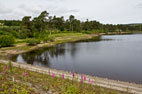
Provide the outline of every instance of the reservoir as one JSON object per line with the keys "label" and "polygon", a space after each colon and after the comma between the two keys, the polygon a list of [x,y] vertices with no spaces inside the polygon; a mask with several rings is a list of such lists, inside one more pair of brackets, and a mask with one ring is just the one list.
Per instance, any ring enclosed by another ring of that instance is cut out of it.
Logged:
{"label": "reservoir", "polygon": [[53,46],[54,47],[45,48],[29,52],[21,54],[18,55],[13,57],[13,61],[19,62],[22,63],[26,63],[39,66],[52,68],[55,69],[62,70],[84,74],[101,77],[106,78],[123,81],[132,82],[139,84],[142,84],[142,34],[134,34],[130,35],[105,35],[98,37],[94,37],[93,39],[89,40],[85,40],[76,42],[60,44]]}

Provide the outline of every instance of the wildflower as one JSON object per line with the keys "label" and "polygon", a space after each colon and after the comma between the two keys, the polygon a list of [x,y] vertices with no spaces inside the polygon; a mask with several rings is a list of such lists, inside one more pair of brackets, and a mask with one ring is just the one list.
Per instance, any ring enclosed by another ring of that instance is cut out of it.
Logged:
{"label": "wildflower", "polygon": [[9,70],[9,66],[7,66],[7,70]]}
{"label": "wildflower", "polygon": [[56,74],[52,73],[52,77],[56,76],[54,75]]}
{"label": "wildflower", "polygon": [[64,73],[62,76],[62,79],[64,79]]}
{"label": "wildflower", "polygon": [[84,81],[86,81],[86,76],[84,76]]}
{"label": "wildflower", "polygon": [[90,83],[90,81],[91,83],[90,78],[88,82]]}
{"label": "wildflower", "polygon": [[83,83],[83,80],[81,78],[80,83]]}
{"label": "wildflower", "polygon": [[75,72],[73,72],[73,79],[75,76]]}
{"label": "wildflower", "polygon": [[50,70],[48,70],[48,74],[50,75]]}
{"label": "wildflower", "polygon": [[93,85],[94,81],[94,80],[92,80],[91,82]]}
{"label": "wildflower", "polygon": [[4,65],[4,70],[6,70],[6,67]]}
{"label": "wildflower", "polygon": [[27,72],[25,72],[25,76],[27,76]]}
{"label": "wildflower", "polygon": [[83,81],[83,77],[84,77],[82,73],[81,78]]}

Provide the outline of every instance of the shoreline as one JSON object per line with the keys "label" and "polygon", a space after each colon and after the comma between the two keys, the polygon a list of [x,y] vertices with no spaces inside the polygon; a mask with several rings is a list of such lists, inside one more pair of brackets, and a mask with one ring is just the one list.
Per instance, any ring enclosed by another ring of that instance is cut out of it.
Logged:
{"label": "shoreline", "polygon": [[[42,48],[49,47],[59,44],[63,43],[72,42],[83,40],[91,39],[91,38],[103,35],[117,35],[130,34],[132,33],[125,32],[121,33],[115,32],[116,33],[112,32],[114,33],[106,33],[108,34],[104,33],[90,34],[86,34],[79,36],[81,37],[75,36],[75,37],[73,36],[70,38],[69,39],[67,35],[66,37],[68,38],[64,39],[60,38],[62,37],[58,37],[57,36],[56,41],[48,43],[42,43],[35,46],[30,46],[29,45],[30,49],[21,50],[17,50],[16,47],[18,46],[14,47],[13,47],[12,51],[6,50],[5,50],[6,52],[7,53],[2,56],[5,58],[0,59],[0,63],[3,62],[6,64],[9,62],[4,60],[9,60],[9,57],[13,55],[16,55],[22,53],[28,52],[34,50],[36,50]],[[92,85],[96,85],[102,87],[116,90],[121,91],[132,93],[137,94],[142,94],[142,84],[131,83],[122,81],[108,79],[106,78],[97,77],[88,75],[84,75],[87,77],[87,81],[84,81],[84,83],[91,84],[88,82],[90,78],[91,79],[92,79],[96,82]],[[19,67],[19,66],[23,69],[25,69],[31,71],[37,72],[39,73],[48,74],[48,70],[50,70],[52,74],[53,73],[57,74],[57,78],[58,77],[62,74],[65,74],[65,78],[72,80],[71,75],[72,77],[72,73],[70,72],[65,71],[61,70],[52,69],[43,67],[37,66],[26,64],[19,63],[15,62],[12,62],[15,67]],[[80,77],[78,81],[80,81],[81,77],[81,74],[75,74]],[[19,47],[21,47],[27,46],[26,44],[22,46]],[[0,51],[0,55],[2,54]]]}
{"label": "shoreline", "polygon": [[[34,46],[28,46],[26,43],[21,45],[21,44],[16,45],[12,47],[8,47],[0,48],[0,59],[8,59],[12,57],[10,56],[17,55],[23,53],[24,53],[35,50],[42,48],[50,47],[58,44],[70,42],[74,42],[82,40],[93,39],[91,38],[103,35],[118,35],[129,34],[133,34],[129,32],[109,32],[107,33],[101,33],[87,34],[83,34],[80,36],[71,36],[71,38],[68,38],[62,39],[62,37],[57,37],[55,41],[53,42],[45,43],[41,43]],[[67,35],[66,37],[68,37]]]}
{"label": "shoreline", "polygon": [[[116,80],[112,80],[105,78],[98,77],[86,75],[83,75],[86,77],[86,81],[83,82],[85,83],[95,85],[105,88],[116,90],[121,91],[132,93],[137,94],[142,94],[142,84],[138,84],[126,82]],[[26,64],[14,62],[12,62],[13,66],[16,67],[31,71],[44,74],[49,75],[50,75],[51,73],[54,73],[56,77],[61,77],[62,74],[64,74],[66,80],[67,79],[72,80],[73,79],[72,77],[72,73],[70,72],[68,72],[60,70],[52,69],[38,66],[30,65],[31,64]],[[76,78],[75,76],[76,80],[78,77],[78,80],[76,81],[80,82],[82,74],[75,74]],[[10,61],[0,60],[0,63],[4,64],[8,64],[9,62]],[[91,81],[95,82],[93,84],[89,82]],[[50,74],[49,73],[50,70],[50,73]]]}
{"label": "shoreline", "polygon": [[[0,60],[1,58],[4,59],[9,59],[10,56],[19,54],[35,50],[42,48],[50,47],[58,44],[70,42],[73,42],[86,39],[90,39],[96,36],[100,36],[101,35],[94,34],[88,35],[90,34],[84,34],[78,37],[79,36],[72,36],[72,38],[61,39],[61,37],[57,37],[55,41],[53,42],[45,43],[41,43],[33,46],[29,46],[26,44],[20,45],[16,45],[12,47],[8,47],[0,48]],[[27,49],[21,48],[23,47],[27,47]],[[2,58],[4,57],[9,57],[7,58]],[[20,47],[20,51],[19,49]]]}

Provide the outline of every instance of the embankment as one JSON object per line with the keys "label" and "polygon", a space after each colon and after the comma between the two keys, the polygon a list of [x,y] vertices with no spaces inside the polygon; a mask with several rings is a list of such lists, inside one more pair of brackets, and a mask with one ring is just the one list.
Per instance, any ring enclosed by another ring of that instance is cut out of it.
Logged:
{"label": "embankment", "polygon": [[[83,82],[86,83],[91,84],[106,88],[117,90],[131,93],[138,94],[142,94],[142,85],[138,84],[125,82],[113,80],[111,80],[103,78],[91,76],[86,75],[82,75],[86,77],[86,80]],[[36,66],[25,64],[18,63],[14,62],[12,62],[13,66],[15,67],[19,67],[23,69],[26,69],[27,70],[36,72],[45,74],[49,75],[54,73],[56,75],[54,76],[61,77],[64,73],[65,78],[68,79],[72,80],[73,78],[72,73],[59,70],[58,70],[47,68]],[[80,83],[81,78],[81,74],[75,74],[75,78],[77,78]],[[0,63],[7,64],[8,64],[9,61],[4,60],[0,60]],[[92,82],[93,80],[93,84]]]}

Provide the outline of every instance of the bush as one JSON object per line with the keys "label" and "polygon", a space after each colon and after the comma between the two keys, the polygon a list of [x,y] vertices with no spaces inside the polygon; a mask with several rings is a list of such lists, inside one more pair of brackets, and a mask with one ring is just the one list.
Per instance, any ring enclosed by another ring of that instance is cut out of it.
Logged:
{"label": "bush", "polygon": [[4,31],[0,31],[0,35],[8,35],[9,33]]}
{"label": "bush", "polygon": [[48,36],[50,34],[47,32],[34,32],[34,35],[33,33],[34,38],[37,38],[42,39]]}
{"label": "bush", "polygon": [[27,42],[27,44],[31,46],[36,45],[40,43],[40,40],[38,39],[29,39],[25,42]]}
{"label": "bush", "polygon": [[18,32],[16,31],[11,31],[11,34],[16,38],[18,38]]}
{"label": "bush", "polygon": [[0,26],[0,31],[3,31],[11,33],[11,31],[16,31],[17,33],[20,29],[20,27],[18,26],[9,26],[11,27],[7,26],[2,26],[1,28]]}
{"label": "bush", "polygon": [[0,47],[8,47],[13,45],[15,41],[14,37],[11,35],[1,35],[0,38]]}
{"label": "bush", "polygon": [[49,41],[53,42],[55,40],[55,36],[47,36],[49,37],[45,37],[42,39],[44,43],[47,43]]}
{"label": "bush", "polygon": [[48,36],[48,40],[52,42],[55,40],[55,36],[50,36],[52,35]]}
{"label": "bush", "polygon": [[49,41],[49,37],[44,37],[43,40],[44,43],[47,43]]}
{"label": "bush", "polygon": [[25,29],[21,30],[20,31],[18,34],[18,38],[23,39],[25,39],[29,37],[28,35],[30,35],[28,33],[29,31]]}

